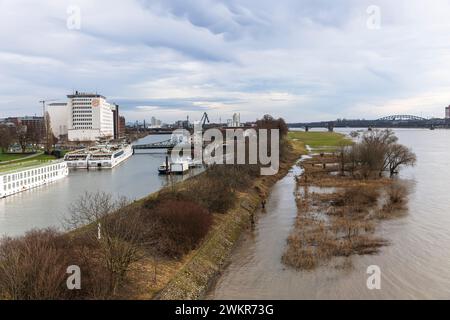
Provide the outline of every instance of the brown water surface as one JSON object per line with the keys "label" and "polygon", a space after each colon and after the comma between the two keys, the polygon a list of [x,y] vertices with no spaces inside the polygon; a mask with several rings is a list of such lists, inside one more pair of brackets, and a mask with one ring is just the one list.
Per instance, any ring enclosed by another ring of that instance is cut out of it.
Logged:
{"label": "brown water surface", "polygon": [[[378,229],[378,234],[391,242],[390,246],[384,247],[378,255],[352,257],[353,267],[348,269],[337,269],[330,266],[321,267],[313,271],[298,271],[282,264],[281,257],[285,249],[286,241],[296,216],[296,205],[294,200],[295,184],[294,175],[300,173],[297,167],[275,185],[267,202],[266,212],[259,212],[259,219],[253,232],[246,233],[232,256],[230,264],[208,295],[208,299],[450,299],[450,165],[449,130],[395,130],[400,142],[412,148],[418,158],[418,164],[413,168],[408,168],[402,171],[401,175],[411,186],[408,216],[399,219],[383,222]],[[369,290],[366,284],[368,276],[367,267],[374,264],[381,268],[381,290]]]}

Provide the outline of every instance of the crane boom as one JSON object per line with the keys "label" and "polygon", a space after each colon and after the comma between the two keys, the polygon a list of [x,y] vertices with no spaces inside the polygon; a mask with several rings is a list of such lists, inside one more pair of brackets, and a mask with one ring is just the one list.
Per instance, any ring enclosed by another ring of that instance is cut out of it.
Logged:
{"label": "crane boom", "polygon": [[210,121],[207,113],[205,111],[200,121],[202,125],[202,129],[205,126],[206,122],[210,123]]}

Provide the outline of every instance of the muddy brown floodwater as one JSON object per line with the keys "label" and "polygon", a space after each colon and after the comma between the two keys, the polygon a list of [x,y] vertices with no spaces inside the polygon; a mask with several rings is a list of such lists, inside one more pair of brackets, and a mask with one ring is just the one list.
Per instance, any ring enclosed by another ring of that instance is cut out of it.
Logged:
{"label": "muddy brown floodwater", "polygon": [[[255,229],[244,234],[233,254],[230,263],[206,298],[211,299],[450,299],[450,202],[449,198],[450,182],[450,149],[447,144],[450,139],[450,130],[406,130],[395,130],[402,144],[412,147],[419,160],[415,167],[404,169],[400,175],[412,186],[408,202],[408,215],[399,219],[382,222],[378,229],[377,233],[392,244],[382,248],[378,255],[352,256],[352,267],[347,269],[337,269],[331,266],[324,266],[311,271],[298,271],[284,265],[281,260],[286,244],[286,240],[294,223],[297,210],[294,194],[296,186],[294,176],[302,173],[296,166],[288,175],[274,186],[267,202],[265,212],[258,212],[259,217]],[[368,277],[367,268],[372,265],[380,266],[381,272],[381,290],[369,290],[366,285]],[[341,132],[350,132],[346,129]]]}

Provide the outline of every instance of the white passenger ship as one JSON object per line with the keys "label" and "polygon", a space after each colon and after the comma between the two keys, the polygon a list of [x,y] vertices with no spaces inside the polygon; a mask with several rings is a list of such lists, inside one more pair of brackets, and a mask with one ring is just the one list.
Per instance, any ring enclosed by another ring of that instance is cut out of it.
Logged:
{"label": "white passenger ship", "polygon": [[57,181],[67,176],[69,174],[67,164],[63,161],[52,161],[54,162],[49,162],[43,165],[38,165],[4,173],[0,173],[0,198],[3,198],[24,191]]}
{"label": "white passenger ship", "polygon": [[131,145],[98,145],[98,146],[76,151],[66,154],[64,161],[65,160],[69,168],[80,169],[92,169],[103,168],[110,169],[118,165],[129,158],[133,155],[133,150]]}

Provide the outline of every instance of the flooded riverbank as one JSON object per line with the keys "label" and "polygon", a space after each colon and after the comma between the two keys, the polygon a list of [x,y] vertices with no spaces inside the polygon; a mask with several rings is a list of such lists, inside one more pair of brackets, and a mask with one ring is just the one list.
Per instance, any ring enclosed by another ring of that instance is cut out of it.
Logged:
{"label": "flooded riverbank", "polygon": [[[266,206],[266,212],[258,212],[259,218],[254,231],[246,233],[232,256],[230,264],[208,295],[208,299],[412,299],[429,298],[442,299],[450,297],[450,220],[450,201],[446,198],[450,179],[450,170],[446,164],[450,156],[450,151],[445,147],[450,137],[450,131],[442,130],[395,130],[400,142],[412,148],[417,155],[418,162],[415,167],[406,169],[400,174],[411,186],[411,192],[408,203],[408,215],[400,219],[383,222],[376,232],[391,243],[388,247],[383,247],[378,255],[352,257],[352,268],[340,269],[326,266],[310,271],[298,271],[284,265],[281,261],[287,238],[294,222],[297,212],[294,193],[297,190],[293,171],[274,186]],[[366,284],[368,276],[367,268],[372,265],[378,265],[381,270],[381,290],[369,290]]]}

